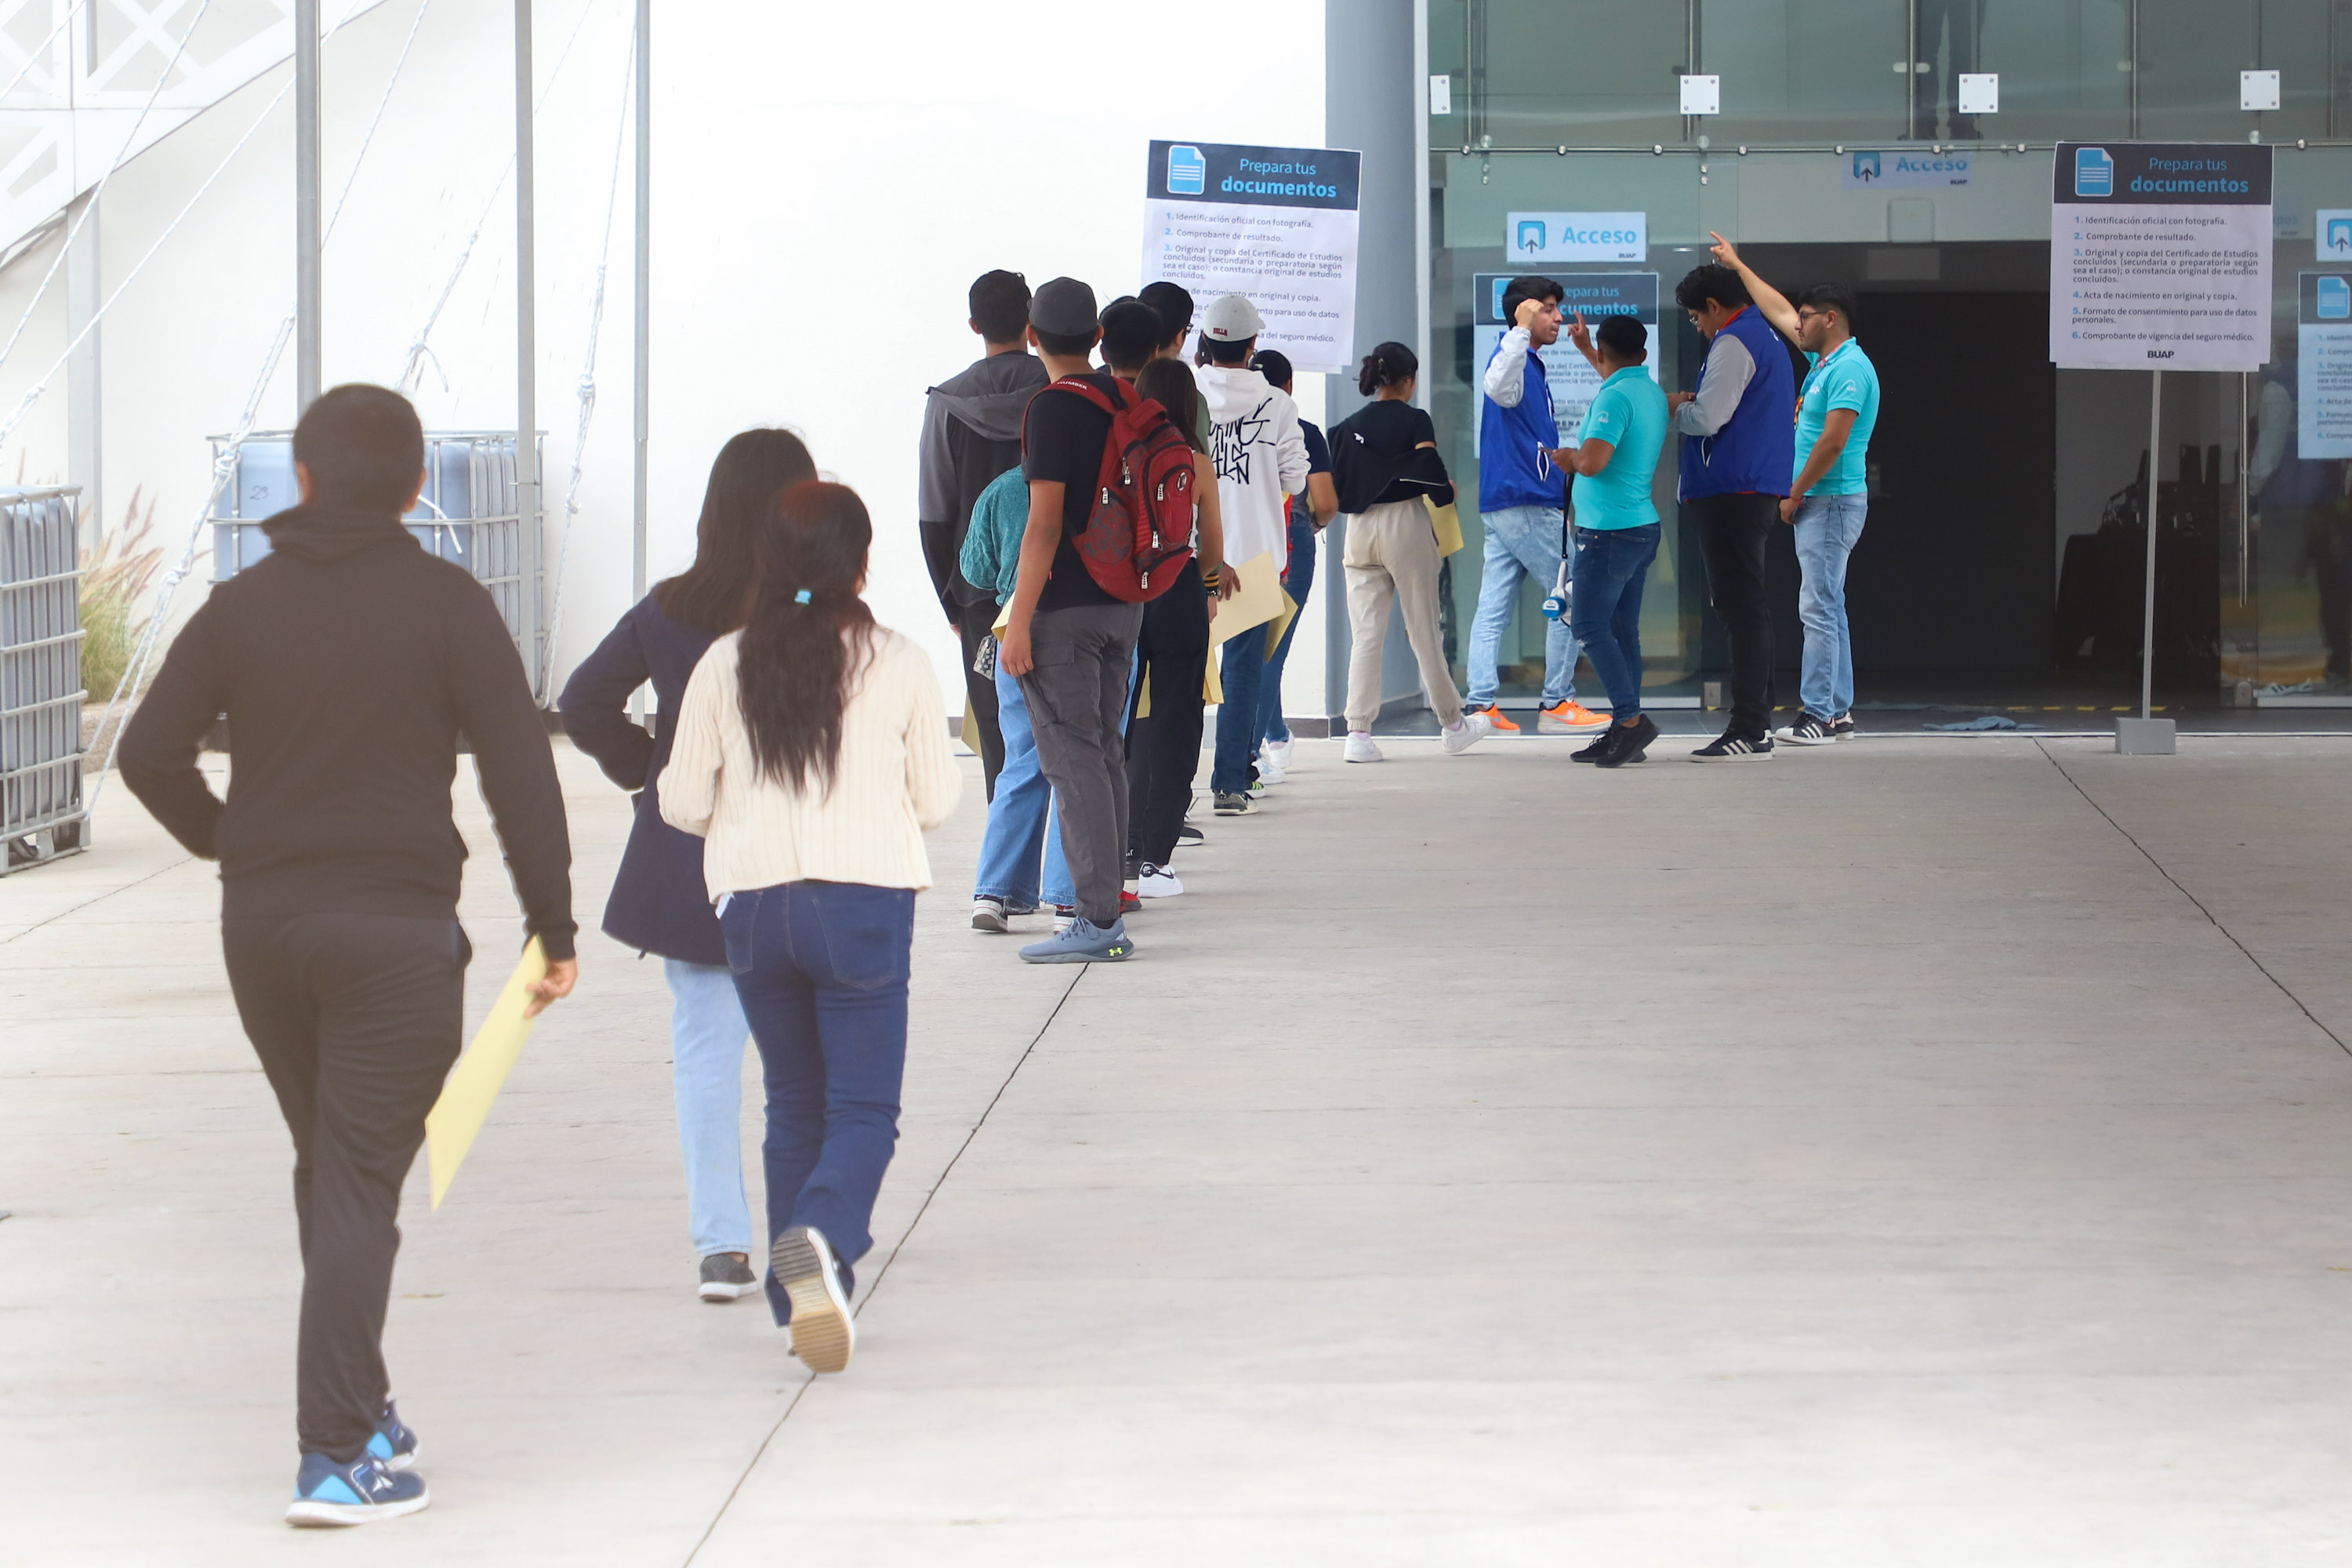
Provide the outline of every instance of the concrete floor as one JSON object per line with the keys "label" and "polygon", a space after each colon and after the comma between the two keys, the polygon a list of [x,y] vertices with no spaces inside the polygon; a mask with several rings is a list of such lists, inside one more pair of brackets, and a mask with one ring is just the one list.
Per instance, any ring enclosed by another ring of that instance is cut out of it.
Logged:
{"label": "concrete floor", "polygon": [[[2190,739],[2174,759],[2117,758],[2090,741],[1872,739],[1747,767],[1572,768],[1563,742],[1493,742],[1458,761],[1402,740],[1381,768],[1346,768],[1318,741],[1256,818],[1216,821],[1181,868],[1193,892],[1138,917],[1139,961],[1102,970],[1033,970],[961,924],[981,814],[977,788],[933,848],[942,891],[921,901],[905,1131],[861,1277],[861,1346],[851,1371],[812,1386],[755,1303],[697,1304],[669,1108],[661,975],[599,937],[584,944],[582,990],[546,1020],[441,1214],[414,1183],[388,1343],[404,1415],[424,1433],[435,1506],[419,1517],[326,1541],[286,1530],[295,1264],[283,1131],[230,1012],[212,929],[217,885],[110,787],[96,850],[0,886],[0,1564],[541,1563],[1173,1564],[2343,1564],[2352,1544],[2352,746],[2326,740]],[[582,906],[593,921],[620,844],[624,802],[567,751]],[[485,1007],[517,923],[469,786],[460,786],[478,854],[466,899]]]}

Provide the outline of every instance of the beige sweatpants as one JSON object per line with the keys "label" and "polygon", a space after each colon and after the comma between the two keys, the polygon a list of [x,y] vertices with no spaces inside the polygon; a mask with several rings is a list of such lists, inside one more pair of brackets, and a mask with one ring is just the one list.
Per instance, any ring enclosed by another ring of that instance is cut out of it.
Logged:
{"label": "beige sweatpants", "polygon": [[1381,704],[1383,645],[1392,602],[1401,599],[1404,624],[1428,699],[1441,723],[1449,727],[1462,719],[1462,703],[1444,660],[1440,628],[1437,581],[1441,562],[1430,513],[1419,500],[1384,503],[1347,520],[1343,564],[1352,641],[1346,718],[1350,731],[1370,731]]}

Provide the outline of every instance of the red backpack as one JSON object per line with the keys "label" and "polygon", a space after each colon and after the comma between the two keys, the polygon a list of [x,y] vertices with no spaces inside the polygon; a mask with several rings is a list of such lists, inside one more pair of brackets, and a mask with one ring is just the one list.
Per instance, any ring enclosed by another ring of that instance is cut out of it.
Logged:
{"label": "red backpack", "polygon": [[1160,404],[1139,396],[1116,377],[1117,401],[1088,380],[1063,379],[1045,388],[1076,394],[1113,416],[1088,517],[1074,543],[1093,581],[1115,599],[1134,604],[1152,600],[1166,591],[1192,555],[1196,514],[1194,452]]}

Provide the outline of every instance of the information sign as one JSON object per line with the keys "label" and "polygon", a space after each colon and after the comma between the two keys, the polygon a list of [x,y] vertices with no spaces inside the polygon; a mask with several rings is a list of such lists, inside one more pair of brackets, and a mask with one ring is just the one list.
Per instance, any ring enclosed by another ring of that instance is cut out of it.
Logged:
{"label": "information sign", "polygon": [[2053,186],[2050,356],[2061,367],[2254,371],[2269,358],[2272,219],[2272,147],[2247,143],[2059,143]]}

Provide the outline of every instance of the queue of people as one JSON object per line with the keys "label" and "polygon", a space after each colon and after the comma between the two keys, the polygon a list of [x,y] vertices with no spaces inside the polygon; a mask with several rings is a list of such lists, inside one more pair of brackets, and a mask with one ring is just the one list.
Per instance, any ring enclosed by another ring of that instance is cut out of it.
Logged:
{"label": "queue of people", "polygon": [[[1680,497],[1697,518],[1714,603],[1732,633],[1732,721],[1698,760],[1769,757],[1772,668],[1763,546],[1775,521],[1793,525],[1804,576],[1803,713],[1778,739],[1821,745],[1853,730],[1843,576],[1867,508],[1864,462],[1879,395],[1843,288],[1817,285],[1790,304],[1717,237],[1717,260],[1683,279],[1675,296],[1711,346],[1694,394],[1659,392],[1637,319],[1561,321],[1556,280],[1513,279],[1507,331],[1481,378],[1486,565],[1466,697],[1454,685],[1439,631],[1440,519],[1454,498],[1409,347],[1384,342],[1362,359],[1363,407],[1324,435],[1298,416],[1288,360],[1257,343],[1265,324],[1250,300],[1228,294],[1201,310],[1196,363],[1183,361],[1196,301],[1165,280],[1101,309],[1085,282],[990,272],[969,296],[982,358],[931,392],[922,430],[919,524],[934,590],[961,647],[988,802],[971,925],[991,934],[1051,909],[1054,931],[1019,951],[1028,963],[1119,962],[1137,951],[1124,921],[1147,900],[1177,896],[1213,684],[1220,705],[1209,785],[1217,816],[1246,816],[1290,762],[1279,687],[1296,619],[1237,623],[1242,573],[1273,571],[1294,605],[1311,593],[1321,528],[1349,518],[1340,570],[1352,635],[1344,760],[1375,763],[1383,635],[1398,605],[1449,755],[1500,731],[1496,654],[1521,580],[1550,574],[1558,601],[1538,727],[1590,736],[1573,759],[1609,770],[1642,760],[1659,732],[1642,707],[1641,600],[1663,533],[1651,487],[1669,429],[1683,433]],[[315,400],[292,438],[301,503],[265,522],[271,553],[215,589],[174,641],[120,745],[125,784],[191,853],[221,862],[224,954],[237,1010],[289,1126],[304,1282],[297,1343],[297,1472],[290,1523],[347,1526],[415,1512],[429,1500],[382,1355],[400,1191],[459,1044],[470,942],[454,910],[466,849],[450,816],[457,752],[469,748],[544,973],[530,984],[530,1016],[572,993],[578,976],[565,805],[522,664],[489,593],[463,568],[425,552],[403,523],[425,481],[422,423],[397,392],[347,384]],[[915,898],[932,882],[924,836],[949,819],[962,791],[929,655],[866,607],[873,523],[854,490],[822,479],[798,437],[761,428],[728,440],[709,474],[691,563],[632,607],[574,672],[558,701],[572,736],[635,805],[603,929],[663,965],[672,1001],[673,1087],[699,1297],[727,1302],[760,1289],[810,1369],[843,1371],[856,1343],[851,1297],[901,1114]],[[1601,379],[1571,445],[1561,445],[1540,353],[1564,335]],[[762,1064],[765,1226],[752,1229],[738,1133],[746,1037]],[[226,801],[196,768],[200,740],[226,715],[237,761]],[[1608,716],[1583,709],[1571,683],[1580,647],[1608,697]],[[628,710],[647,683],[657,700],[650,731]],[[1776,332],[1807,357],[1801,393]]]}

